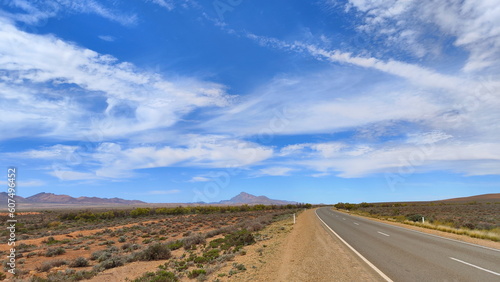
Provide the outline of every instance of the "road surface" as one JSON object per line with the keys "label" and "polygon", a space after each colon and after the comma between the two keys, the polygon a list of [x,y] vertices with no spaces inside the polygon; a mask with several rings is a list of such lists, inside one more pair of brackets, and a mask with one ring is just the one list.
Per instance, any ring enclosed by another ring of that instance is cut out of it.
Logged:
{"label": "road surface", "polygon": [[330,230],[334,236],[338,236],[359,253],[362,258],[389,281],[500,281],[500,250],[475,245],[424,233],[375,221],[369,219],[352,216],[325,207],[317,210],[316,214]]}

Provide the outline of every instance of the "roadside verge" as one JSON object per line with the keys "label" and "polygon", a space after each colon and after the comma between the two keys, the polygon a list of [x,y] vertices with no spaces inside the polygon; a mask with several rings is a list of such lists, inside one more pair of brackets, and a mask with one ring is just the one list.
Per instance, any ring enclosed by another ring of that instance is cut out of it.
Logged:
{"label": "roadside verge", "polygon": [[252,277],[247,280],[243,279],[239,281],[354,281],[384,281],[381,277],[356,256],[339,240],[331,235],[316,216],[315,210],[307,210],[301,213],[291,231],[283,237],[279,245],[275,246],[262,258],[267,262],[259,268]]}

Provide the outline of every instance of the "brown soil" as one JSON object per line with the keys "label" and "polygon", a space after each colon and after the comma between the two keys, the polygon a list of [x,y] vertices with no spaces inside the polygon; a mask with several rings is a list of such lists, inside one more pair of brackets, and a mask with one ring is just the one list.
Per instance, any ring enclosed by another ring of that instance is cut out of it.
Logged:
{"label": "brown soil", "polygon": [[[261,231],[272,238],[247,247],[247,255],[235,258],[236,263],[243,263],[248,270],[229,277],[217,277],[222,281],[357,281],[383,281],[380,277],[328,231],[323,226],[316,216],[314,210],[308,210],[300,214],[295,225],[290,221],[276,223]],[[220,270],[226,273],[230,270],[232,266],[228,266]]]}
{"label": "brown soil", "polygon": [[[123,266],[118,267],[106,270],[97,274],[97,275],[92,278],[84,281],[93,282],[111,282],[133,280],[140,277],[145,273],[150,272],[156,272],[159,266],[169,261],[170,260],[162,260],[158,261],[143,261],[130,263]],[[181,250],[177,250],[172,252],[173,257],[179,256],[184,252]]]}

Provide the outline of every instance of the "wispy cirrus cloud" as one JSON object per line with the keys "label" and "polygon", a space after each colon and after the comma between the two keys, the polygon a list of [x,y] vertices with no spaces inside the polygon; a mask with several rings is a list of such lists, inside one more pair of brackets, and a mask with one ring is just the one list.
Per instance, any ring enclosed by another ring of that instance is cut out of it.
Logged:
{"label": "wispy cirrus cloud", "polygon": [[211,179],[203,176],[195,176],[191,178],[188,182],[206,182],[211,181]]}
{"label": "wispy cirrus cloud", "polygon": [[19,158],[24,159],[32,159],[55,160],[59,160],[64,159],[70,154],[74,153],[78,148],[77,146],[57,145],[53,145],[55,146],[46,147],[38,149],[34,149],[26,151],[18,152],[7,152],[2,154],[2,158],[17,159]]}
{"label": "wispy cirrus cloud", "polygon": [[[131,135],[143,131],[172,126],[186,114],[197,108],[204,107],[216,107],[228,105],[231,99],[225,92],[225,86],[188,77],[176,77],[169,80],[159,75],[140,70],[130,63],[120,62],[112,56],[100,54],[64,41],[53,36],[31,34],[20,30],[3,18],[0,18],[0,69],[3,73],[0,77],[0,103],[10,104],[5,113],[1,130],[11,130],[10,138],[25,136],[49,136],[67,139],[77,139],[99,132],[103,140],[117,136]],[[10,124],[16,124],[18,128],[11,128]]]}
{"label": "wispy cirrus cloud", "polygon": [[146,194],[151,195],[165,195],[176,194],[181,193],[181,190],[176,189],[173,189],[169,190],[154,190],[146,192]]}
{"label": "wispy cirrus cloud", "polygon": [[409,143],[403,144],[354,145],[346,143],[340,144],[334,144],[336,150],[324,150],[325,147],[331,147],[332,143],[312,143],[291,145],[295,147],[292,151],[288,145],[281,150],[287,152],[281,162],[308,170],[318,171],[312,176],[321,176],[331,174],[346,178],[354,178],[377,174],[395,173],[403,175],[419,172],[440,171],[448,171],[468,175],[497,175],[500,171],[496,165],[500,162],[500,154],[491,153],[500,148],[499,143],[471,143],[461,142],[437,132],[429,132],[418,137],[412,136],[408,138]]}
{"label": "wispy cirrus cloud", "polygon": [[18,22],[22,22],[28,24],[36,24],[63,13],[69,14],[73,13],[94,14],[115,22],[128,26],[137,24],[137,15],[133,14],[129,14],[107,7],[102,2],[98,2],[91,0],[82,2],[67,0],[50,0],[34,1],[16,0],[14,1],[6,1],[7,5],[22,11],[23,12],[14,12],[0,11],[0,16],[2,16]]}
{"label": "wispy cirrus cloud", "polygon": [[425,67],[392,59],[384,61],[375,57],[361,56],[339,50],[330,50],[319,47],[315,45],[298,41],[290,42],[285,41],[270,37],[261,36],[250,33],[246,33],[247,37],[264,46],[307,54],[321,60],[326,60],[335,63],[345,63],[366,68],[374,69],[380,71],[396,76],[404,78],[415,84],[431,87],[435,87],[447,89],[458,89],[460,85],[465,85],[468,83],[462,78],[446,75]]}
{"label": "wispy cirrus cloud", "polygon": [[[147,145],[140,146],[131,144],[127,145],[110,142],[101,143],[95,150],[81,151],[75,151],[75,147],[59,145],[48,148],[11,153],[5,153],[4,156],[14,156],[18,159],[32,159],[42,160],[52,165],[41,165],[40,169],[61,180],[66,180],[70,181],[79,180],[106,179],[125,179],[135,177],[141,169],[169,167],[225,168],[232,167],[247,167],[257,165],[273,156],[273,149],[254,143],[222,136],[185,136],[186,142],[168,145]],[[203,176],[192,177],[191,182],[201,182],[207,181],[211,179]]]}
{"label": "wispy cirrus cloud", "polygon": [[446,37],[451,39],[456,47],[463,48],[470,53],[462,69],[468,72],[481,70],[492,67],[498,71],[500,38],[498,27],[500,23],[500,9],[495,1],[485,0],[453,1],[427,1],[423,3],[419,1],[395,1],[391,0],[377,1],[366,1],[350,0],[345,8],[354,10],[360,13],[364,21],[358,26],[359,30],[370,36],[377,34],[385,39],[388,47],[398,46],[420,57],[424,56],[429,52],[439,55],[445,47],[443,40],[430,39],[428,34],[437,35],[441,38]]}
{"label": "wispy cirrus cloud", "polygon": [[256,174],[258,176],[287,176],[291,175],[291,172],[295,170],[295,169],[287,167],[266,167],[268,168],[259,169]]}
{"label": "wispy cirrus cloud", "polygon": [[109,42],[113,42],[117,39],[115,37],[108,35],[101,35],[97,37],[100,38],[102,40]]}

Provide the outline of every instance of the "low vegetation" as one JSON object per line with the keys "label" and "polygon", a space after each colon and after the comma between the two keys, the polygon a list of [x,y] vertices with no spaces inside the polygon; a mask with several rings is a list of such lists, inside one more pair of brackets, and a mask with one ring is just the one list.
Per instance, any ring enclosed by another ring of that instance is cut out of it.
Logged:
{"label": "low vegetation", "polygon": [[[23,238],[17,249],[18,264],[16,268],[18,272],[17,279],[36,282],[55,281],[77,281],[91,278],[103,271],[140,261],[161,261],[161,267],[155,272],[148,272],[134,281],[175,281],[189,279],[204,280],[239,255],[246,254],[244,247],[255,243],[257,239],[254,234],[272,222],[285,218],[290,218],[291,214],[311,205],[302,205],[266,206],[262,205],[231,207],[150,208],[110,211],[85,210],[68,212],[64,211],[34,213],[20,221],[21,228],[18,236]],[[228,275],[247,270],[244,266],[235,265]],[[0,255],[6,257],[8,250],[4,248],[0,251]],[[1,262],[6,269],[6,258]],[[49,224],[55,221],[59,224]]]}
{"label": "low vegetation", "polygon": [[428,202],[424,203],[362,203],[358,204],[344,203],[334,204],[335,208],[349,211],[356,214],[409,224],[413,225],[446,232],[465,235],[476,238],[486,239],[496,241],[500,241],[500,202],[491,203],[487,202],[469,202],[463,203]]}

